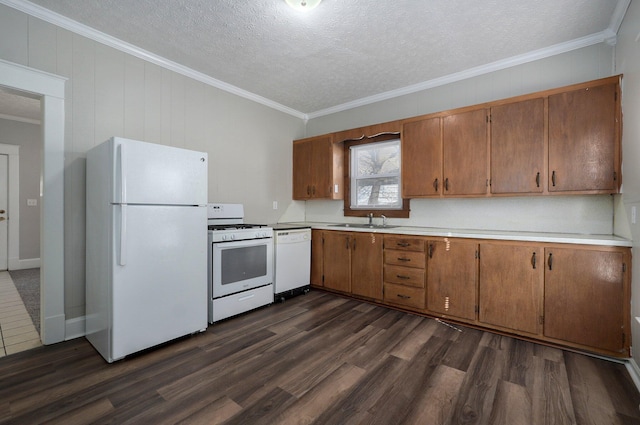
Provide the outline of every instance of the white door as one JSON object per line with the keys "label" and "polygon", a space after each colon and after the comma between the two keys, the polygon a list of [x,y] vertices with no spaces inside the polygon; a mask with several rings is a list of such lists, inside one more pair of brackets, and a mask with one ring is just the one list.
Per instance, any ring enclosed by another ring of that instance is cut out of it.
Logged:
{"label": "white door", "polygon": [[114,175],[115,203],[170,205],[206,205],[208,197],[207,188],[208,174],[207,153],[194,151],[156,144],[119,138],[114,138],[112,154],[116,161],[116,167]]}
{"label": "white door", "polygon": [[[114,205],[113,265],[112,310],[112,353],[115,360],[129,354],[207,328],[207,250],[206,207],[152,206],[141,205],[131,206]],[[123,207],[125,211],[124,232],[121,228]]]}
{"label": "white door", "polygon": [[8,156],[6,155],[0,154],[0,270],[7,270],[8,266],[8,211]]}

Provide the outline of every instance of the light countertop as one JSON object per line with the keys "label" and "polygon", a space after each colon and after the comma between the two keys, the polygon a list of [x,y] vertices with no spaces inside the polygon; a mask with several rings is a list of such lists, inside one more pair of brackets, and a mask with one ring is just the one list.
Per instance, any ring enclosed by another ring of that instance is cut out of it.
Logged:
{"label": "light countertop", "polygon": [[375,233],[443,237],[468,238],[477,239],[523,241],[549,243],[560,243],[626,247],[632,247],[632,241],[628,239],[614,235],[586,234],[551,233],[512,231],[484,230],[452,229],[391,225],[385,228],[381,227],[370,228],[366,227],[353,227],[361,224],[356,224],[346,227],[340,223],[300,222],[286,224],[309,226],[313,229]]}

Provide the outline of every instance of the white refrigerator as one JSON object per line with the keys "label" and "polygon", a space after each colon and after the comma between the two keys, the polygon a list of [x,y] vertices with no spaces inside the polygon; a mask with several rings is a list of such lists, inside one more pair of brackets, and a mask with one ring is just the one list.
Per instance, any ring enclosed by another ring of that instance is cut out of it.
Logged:
{"label": "white refrigerator", "polygon": [[183,336],[205,330],[207,326],[207,176],[208,158],[206,153],[114,137],[87,152],[86,175],[86,337],[107,362],[113,362],[131,354]]}

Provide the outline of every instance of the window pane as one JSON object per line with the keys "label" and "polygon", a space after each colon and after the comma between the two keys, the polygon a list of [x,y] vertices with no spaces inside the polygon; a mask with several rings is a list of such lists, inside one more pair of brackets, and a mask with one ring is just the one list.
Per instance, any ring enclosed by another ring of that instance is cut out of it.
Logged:
{"label": "window pane", "polygon": [[400,140],[389,141],[352,146],[351,151],[351,208],[374,208],[393,209],[402,208],[402,201],[400,197]]}
{"label": "window pane", "polygon": [[356,173],[357,177],[362,177],[383,174],[399,174],[400,168],[400,148],[399,143],[390,144],[384,142],[380,147],[373,145],[364,145],[356,148],[356,160],[357,168]]}

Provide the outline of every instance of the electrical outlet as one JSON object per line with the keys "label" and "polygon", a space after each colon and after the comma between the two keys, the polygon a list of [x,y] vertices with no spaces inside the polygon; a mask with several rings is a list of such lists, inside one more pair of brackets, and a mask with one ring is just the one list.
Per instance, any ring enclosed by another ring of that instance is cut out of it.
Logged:
{"label": "electrical outlet", "polygon": [[273,210],[277,210],[278,208],[278,203],[277,201],[273,201]]}
{"label": "electrical outlet", "polygon": [[27,206],[37,206],[37,199],[27,199]]}

